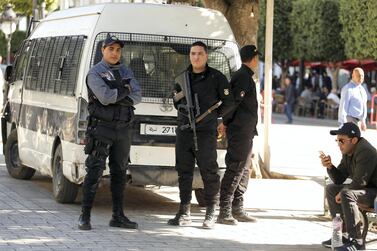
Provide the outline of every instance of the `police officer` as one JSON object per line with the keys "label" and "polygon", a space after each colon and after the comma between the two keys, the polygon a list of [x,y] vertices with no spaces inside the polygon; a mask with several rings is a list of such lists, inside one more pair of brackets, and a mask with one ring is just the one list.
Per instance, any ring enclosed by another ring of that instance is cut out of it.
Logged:
{"label": "police officer", "polygon": [[[216,196],[219,192],[220,180],[218,173],[217,154],[216,150],[217,140],[216,129],[218,124],[217,119],[232,108],[233,102],[229,84],[225,76],[220,72],[212,68],[207,65],[208,55],[208,48],[203,42],[199,41],[192,44],[190,51],[190,60],[191,64],[187,69],[191,86],[191,92],[194,100],[195,114],[198,115],[198,109],[203,113],[219,101],[222,101],[221,107],[213,111],[196,125],[198,151],[195,150],[193,136],[193,131],[189,128],[183,130],[181,126],[189,123],[187,116],[179,111],[178,116],[178,122],[176,142],[176,169],[178,172],[178,177],[181,203],[178,212],[174,218],[168,221],[168,225],[175,225],[179,226],[191,224],[190,213],[190,204],[192,193],[193,171],[194,173],[195,159],[200,171],[204,185],[204,194],[207,207],[203,228],[213,228],[215,221],[214,216],[215,212]],[[180,104],[175,104],[176,107]]]}
{"label": "police officer", "polygon": [[223,224],[236,225],[238,221],[245,222],[254,222],[255,218],[251,217],[244,211],[243,204],[243,195],[247,188],[249,177],[249,168],[245,165],[248,154],[251,150],[253,145],[253,137],[257,134],[258,106],[256,85],[252,77],[254,73],[252,69],[256,69],[258,62],[258,53],[257,48],[253,45],[245,45],[240,51],[242,66],[233,76],[230,82],[235,103],[235,108],[223,118],[223,124],[220,124],[218,128],[219,134],[225,134],[225,129],[228,141],[228,147],[225,160],[227,168],[221,183],[220,200],[220,211],[217,222]]}
{"label": "police officer", "polygon": [[109,224],[113,227],[129,228],[134,229],[138,227],[137,223],[131,221],[123,214],[123,192],[125,184],[126,170],[128,164],[130,148],[130,124],[134,118],[133,106],[141,101],[141,92],[140,87],[131,70],[126,68],[120,61],[121,57],[121,53],[124,43],[114,36],[108,35],[102,46],[102,51],[103,57],[101,61],[91,68],[87,76],[87,82],[89,102],[88,108],[89,112],[89,120],[87,132],[87,143],[85,147],[85,152],[88,156],[85,163],[87,168],[87,173],[83,185],[82,213],[80,216],[78,225],[80,230],[91,230],[90,218],[90,214],[97,189],[105,167],[107,157],[109,157],[109,164],[111,179],[111,185],[113,214]]}

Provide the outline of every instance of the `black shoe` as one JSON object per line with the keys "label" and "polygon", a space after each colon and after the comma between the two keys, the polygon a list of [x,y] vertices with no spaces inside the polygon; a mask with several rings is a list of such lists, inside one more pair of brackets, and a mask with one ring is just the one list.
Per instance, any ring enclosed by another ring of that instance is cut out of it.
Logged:
{"label": "black shoe", "polygon": [[[327,248],[331,248],[331,237],[330,239],[322,242],[322,246],[326,247]],[[343,236],[342,237],[342,243],[345,244],[349,243],[351,241]]]}
{"label": "black shoe", "polygon": [[337,247],[333,250],[338,251],[350,251],[361,250],[365,250],[365,244],[360,244],[357,242],[358,241],[354,239],[345,244],[342,245],[344,246]]}
{"label": "black shoe", "polygon": [[215,205],[210,205],[212,206],[208,206],[206,209],[205,219],[202,226],[205,229],[212,229],[214,227],[215,223]]}
{"label": "black shoe", "polygon": [[138,228],[138,224],[135,222],[130,221],[126,216],[122,215],[120,216],[113,216],[109,223],[110,226],[113,227],[117,227],[131,229],[136,229]]}
{"label": "black shoe", "polygon": [[89,215],[82,213],[79,218],[78,227],[81,230],[91,230],[90,215]]}
{"label": "black shoe", "polygon": [[237,225],[238,223],[238,221],[233,217],[231,213],[231,209],[229,208],[220,208],[220,212],[217,218],[217,223],[229,225]]}
{"label": "black shoe", "polygon": [[177,226],[187,226],[191,225],[192,222],[190,216],[190,204],[186,204],[182,205],[181,203],[178,213],[176,215],[173,219],[169,219],[167,223],[168,225]]}

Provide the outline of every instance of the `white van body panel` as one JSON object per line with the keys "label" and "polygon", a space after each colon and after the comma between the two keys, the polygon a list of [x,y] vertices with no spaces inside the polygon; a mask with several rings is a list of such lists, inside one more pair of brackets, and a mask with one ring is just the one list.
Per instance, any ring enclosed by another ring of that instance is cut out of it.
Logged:
{"label": "white van body panel", "polygon": [[126,5],[114,4],[106,4],[103,9],[95,29],[95,34],[105,31],[113,32],[126,31],[129,33],[141,34],[146,34],[165,35],[183,37],[190,37],[225,40],[230,41],[235,41],[230,27],[224,16],[219,12],[215,10],[179,5],[133,4]]}
{"label": "white van body panel", "polygon": [[[80,98],[88,101],[85,79],[91,65],[92,55],[95,44],[95,39],[99,33],[104,33],[108,32],[195,38],[223,40],[234,44],[235,55],[233,60],[237,61],[237,69],[240,65],[240,62],[235,39],[228,23],[224,16],[218,11],[194,7],[175,5],[109,3],[84,7],[68,9],[51,13],[48,17],[41,21],[32,33],[29,39],[64,36],[85,35],[85,41],[81,53],[75,96],[67,96],[24,89],[23,101],[15,94],[21,89],[16,81],[12,88],[13,92],[11,96],[12,102],[31,106],[51,109],[74,114],[78,114],[78,102]],[[60,135],[52,135],[47,132],[35,131],[18,127],[19,153],[21,162],[27,166],[34,168],[44,174],[52,175],[51,167],[53,148],[56,138]],[[174,147],[168,147],[140,145],[132,145],[130,155],[132,165],[146,165],[175,167],[174,153]],[[63,154],[63,175],[73,183],[81,183],[86,172],[84,164],[86,157],[83,150],[83,145],[62,140],[61,142]],[[135,115],[150,116],[173,117],[177,116],[177,112],[172,106],[166,107],[162,104],[156,104],[143,102],[135,106]],[[218,165],[224,167],[225,150],[218,150]],[[109,174],[108,168],[104,174]]]}

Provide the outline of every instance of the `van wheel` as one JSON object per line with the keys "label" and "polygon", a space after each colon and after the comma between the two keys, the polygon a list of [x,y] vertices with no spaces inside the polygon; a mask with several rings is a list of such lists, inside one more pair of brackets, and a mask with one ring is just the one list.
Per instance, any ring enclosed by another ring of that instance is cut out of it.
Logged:
{"label": "van wheel", "polygon": [[27,180],[32,178],[35,173],[35,169],[30,168],[26,166],[22,165],[19,156],[18,145],[17,130],[13,129],[15,130],[12,130],[6,142],[4,151],[6,166],[9,174],[14,178]]}
{"label": "van wheel", "polygon": [[205,207],[206,205],[205,199],[204,196],[204,189],[200,188],[201,189],[195,189],[195,196],[199,206],[201,207]]}
{"label": "van wheel", "polygon": [[70,203],[74,202],[77,196],[78,190],[78,186],[70,181],[64,177],[63,172],[63,163],[62,148],[60,143],[56,148],[53,159],[52,172],[53,195],[56,201],[60,203]]}

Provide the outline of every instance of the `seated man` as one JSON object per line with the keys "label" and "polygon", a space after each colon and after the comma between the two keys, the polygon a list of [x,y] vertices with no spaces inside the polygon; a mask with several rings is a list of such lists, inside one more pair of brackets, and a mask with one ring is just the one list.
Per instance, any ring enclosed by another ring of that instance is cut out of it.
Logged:
{"label": "seated man", "polygon": [[[330,156],[321,153],[320,158],[323,166],[326,167],[329,175],[334,184],[327,185],[326,190],[326,195],[328,202],[331,215],[333,218],[339,212],[345,224],[345,228],[343,242],[343,246],[334,249],[339,251],[356,250],[361,250],[365,249],[365,244],[361,238],[359,210],[357,204],[357,202],[373,207],[374,199],[377,194],[377,153],[375,148],[365,139],[360,136],[360,131],[358,126],[351,122],[342,124],[344,125],[340,129],[330,131],[330,135],[337,135],[336,141],[342,154],[342,159],[340,164],[336,167],[332,164]],[[331,247],[331,239],[321,244],[326,247]],[[349,184],[343,184],[348,177],[353,181]]]}
{"label": "seated man", "polygon": [[339,107],[340,100],[336,92],[337,92],[334,88],[327,96],[327,100],[332,100],[331,108],[335,108],[334,109]]}

